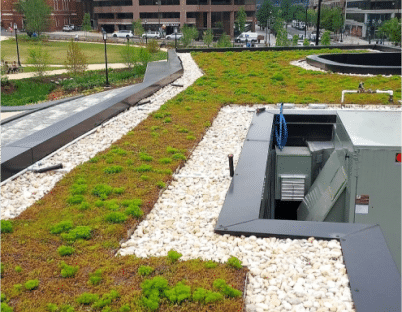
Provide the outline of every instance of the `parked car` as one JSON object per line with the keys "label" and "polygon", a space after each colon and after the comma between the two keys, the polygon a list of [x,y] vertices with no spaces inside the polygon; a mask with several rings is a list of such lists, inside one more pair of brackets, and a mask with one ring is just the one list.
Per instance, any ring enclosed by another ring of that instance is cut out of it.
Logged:
{"label": "parked car", "polygon": [[114,32],[112,35],[112,37],[123,38],[133,38],[134,36],[131,30],[121,30]]}
{"label": "parked car", "polygon": [[74,29],[74,25],[64,25],[63,27],[63,31],[68,31],[66,32],[70,31],[73,31]]}
{"label": "parked car", "polygon": [[152,32],[153,31],[142,34],[142,38],[155,39],[160,39],[161,37],[159,32],[154,31]]}
{"label": "parked car", "polygon": [[175,39],[175,36],[177,40],[180,40],[183,36],[183,34],[181,33],[173,33],[168,35],[167,34],[166,39]]}

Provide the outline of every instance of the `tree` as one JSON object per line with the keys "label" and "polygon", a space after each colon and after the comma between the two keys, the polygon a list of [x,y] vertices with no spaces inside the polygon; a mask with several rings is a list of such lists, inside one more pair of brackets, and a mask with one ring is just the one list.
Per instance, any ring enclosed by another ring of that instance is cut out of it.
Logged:
{"label": "tree", "polygon": [[130,46],[129,42],[127,42],[124,47],[124,48],[120,50],[120,54],[123,61],[126,66],[131,69],[135,64],[137,60],[137,55],[134,48]]}
{"label": "tree", "polygon": [[82,30],[86,31],[90,31],[92,29],[91,26],[90,15],[89,13],[85,13],[83,19],[82,26]]}
{"label": "tree", "polygon": [[246,12],[244,7],[240,7],[239,11],[237,12],[236,17],[235,23],[236,27],[240,32],[241,33],[245,32],[245,27],[247,16]]}
{"label": "tree", "polygon": [[307,13],[307,17],[308,23],[311,27],[312,26],[316,27],[317,23],[317,13],[316,11],[312,9],[308,9]]}
{"label": "tree", "polygon": [[137,19],[139,20],[133,21],[132,26],[135,36],[136,35],[141,37],[144,32],[144,28],[143,28],[141,19]]}
{"label": "tree", "polygon": [[344,22],[344,17],[340,8],[336,7],[332,8],[324,8],[322,9],[320,22],[321,26],[325,29],[333,32],[337,32],[341,30],[343,26]]}
{"label": "tree", "polygon": [[292,21],[293,15],[292,9],[291,6],[292,5],[291,0],[282,0],[280,8],[281,13],[280,14],[281,17],[287,22],[288,22]]}
{"label": "tree", "polygon": [[24,15],[25,19],[24,25],[27,32],[37,33],[38,37],[40,36],[40,33],[46,31],[50,25],[50,21],[52,10],[50,6],[46,4],[44,0],[21,0],[15,4],[16,10]]}
{"label": "tree", "polygon": [[298,40],[299,38],[297,34],[295,34],[292,39],[292,44],[293,46],[297,46]]}
{"label": "tree", "polygon": [[321,41],[321,45],[328,46],[326,45],[330,45],[330,33],[327,29],[327,31],[325,31],[322,37]]}
{"label": "tree", "polygon": [[277,30],[276,42],[276,46],[288,46],[290,45],[290,41],[287,37],[288,33],[283,27]]}
{"label": "tree", "polygon": [[231,47],[232,45],[230,38],[226,33],[223,33],[219,39],[217,43],[217,47],[223,48],[226,47]]}
{"label": "tree", "polygon": [[37,77],[41,78],[43,77],[47,67],[49,63],[49,53],[45,50],[43,50],[41,45],[27,51],[29,55],[28,59],[28,63],[32,64]]}
{"label": "tree", "polygon": [[69,72],[74,75],[81,74],[86,70],[87,66],[87,59],[86,57],[80,48],[78,43],[71,40],[71,41],[68,47],[67,54],[67,58],[65,64],[67,68],[68,72]]}
{"label": "tree", "polygon": [[211,29],[207,29],[203,34],[203,39],[204,45],[205,43],[208,47],[208,49],[210,45],[213,41],[213,33]]}
{"label": "tree", "polygon": [[394,43],[396,45],[397,43],[401,43],[401,21],[397,18],[393,18],[383,23],[381,27],[379,27],[379,31],[384,33],[390,41]]}
{"label": "tree", "polygon": [[272,23],[276,15],[276,10],[273,6],[270,0],[265,0],[262,5],[260,9],[258,10],[256,15],[257,19],[262,27],[266,27],[268,19],[269,20],[270,19]]}
{"label": "tree", "polygon": [[198,30],[194,27],[190,27],[186,25],[184,25],[182,29],[183,36],[182,38],[182,42],[184,45],[186,47],[191,44],[191,43],[198,35]]}
{"label": "tree", "polygon": [[309,40],[306,38],[305,38],[303,42],[303,46],[309,46],[310,44]]}

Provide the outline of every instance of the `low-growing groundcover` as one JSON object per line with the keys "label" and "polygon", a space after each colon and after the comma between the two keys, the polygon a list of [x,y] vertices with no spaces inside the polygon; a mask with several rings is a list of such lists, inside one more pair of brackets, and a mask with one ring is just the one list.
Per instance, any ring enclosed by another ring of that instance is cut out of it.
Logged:
{"label": "low-growing groundcover", "polygon": [[[292,102],[292,88],[283,96],[281,83],[292,86],[289,76],[282,70],[299,73],[291,79],[300,79],[299,86],[305,81],[305,87],[314,91],[300,96],[320,97],[321,93],[315,92],[325,78],[334,77],[334,83],[339,89],[325,92],[326,98],[335,101],[334,93],[338,94],[346,87],[363,78],[314,73],[289,66],[287,61],[300,58],[308,52],[254,52],[199,54],[193,55],[206,74],[192,86],[165,104],[109,148],[67,174],[50,192],[12,221],[12,230],[1,234],[2,256],[2,291],[6,296],[7,304],[17,311],[46,311],[49,303],[54,311],[61,310],[62,305],[69,305],[77,311],[91,311],[92,307],[75,301],[84,293],[96,294],[103,301],[96,303],[96,308],[111,300],[103,309],[110,307],[114,310],[127,310],[127,304],[132,311],[147,311],[143,305],[141,284],[146,280],[159,276],[167,279],[169,287],[174,287],[181,283],[179,288],[188,293],[186,285],[190,286],[192,294],[196,291],[195,301],[185,300],[178,304],[169,303],[165,296],[160,296],[159,311],[240,311],[244,303],[242,297],[219,299],[219,289],[229,293],[234,293],[226,285],[244,292],[245,271],[234,258],[230,262],[232,266],[221,264],[216,266],[209,262],[205,265],[198,260],[172,262],[166,258],[139,259],[132,256],[114,257],[121,241],[127,238],[127,231],[136,227],[143,218],[149,213],[159,196],[161,183],[169,184],[173,173],[189,156],[190,152],[198,143],[223,105],[234,103],[249,104],[264,102],[252,88],[266,92],[261,96],[283,97],[284,102]],[[400,78],[377,77],[380,82],[378,88],[392,89],[395,84],[400,89]],[[262,69],[275,65],[278,73],[268,72],[269,76],[262,84],[250,79],[262,75]],[[31,280],[39,280],[39,286],[29,291],[22,285]],[[140,266],[149,266],[154,269],[149,275],[143,276],[138,273]],[[118,217],[123,215],[128,218],[120,223],[112,221],[126,219],[105,217],[114,212],[119,212]],[[123,167],[121,171],[111,174],[104,171],[113,166]],[[364,98],[366,103],[377,103],[379,99],[373,96]],[[62,274],[63,267],[68,269],[72,266],[74,274]],[[71,252],[60,252],[60,246],[72,247]],[[368,83],[376,77],[364,79],[366,88],[374,88]],[[120,294],[116,298],[110,294],[113,290]],[[263,90],[271,90],[275,86],[276,92],[269,93]],[[335,79],[351,79],[340,83]],[[15,271],[16,266],[23,268],[20,272]],[[215,281],[222,278],[226,284]],[[328,52],[322,50],[315,53]]]}

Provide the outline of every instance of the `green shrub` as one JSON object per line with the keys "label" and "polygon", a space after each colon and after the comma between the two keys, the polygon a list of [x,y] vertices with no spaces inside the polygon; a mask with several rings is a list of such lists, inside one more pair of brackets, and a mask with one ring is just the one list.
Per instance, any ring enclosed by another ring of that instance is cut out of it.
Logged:
{"label": "green shrub", "polygon": [[189,134],[186,138],[186,139],[191,140],[195,140],[196,138],[194,136],[190,135]]}
{"label": "green shrub", "polygon": [[7,220],[1,220],[1,225],[0,223],[1,229],[1,233],[12,233],[13,231],[13,229],[12,222]]}
{"label": "green shrub", "polygon": [[102,279],[101,274],[102,276],[102,271],[100,270],[96,270],[94,273],[90,274],[89,282],[88,283],[93,285],[97,285],[100,284],[100,283]]}
{"label": "green shrub", "polygon": [[121,306],[119,310],[119,312],[127,312],[131,311],[130,305],[128,304],[124,304],[126,305]]}
{"label": "green shrub", "polygon": [[94,203],[96,207],[100,207],[104,206],[104,202],[102,200],[98,200]]}
{"label": "green shrub", "polygon": [[62,256],[67,256],[73,254],[75,250],[73,247],[66,246],[62,245],[64,246],[60,246],[57,251],[58,251],[59,255]]}
{"label": "green shrub", "polygon": [[149,176],[145,175],[141,175],[140,179],[144,181],[147,181],[151,178]]}
{"label": "green shrub", "polygon": [[3,312],[13,312],[13,308],[12,308],[5,302],[1,302],[1,308],[0,310]]}
{"label": "green shrub", "polygon": [[127,207],[131,205],[142,206],[143,202],[141,199],[131,199],[129,200],[124,200],[121,202],[122,206]]}
{"label": "green shrub", "polygon": [[78,298],[77,296],[76,302],[80,303],[81,304],[88,305],[93,303],[98,300],[99,300],[99,295],[90,293],[82,293]]}
{"label": "green shrub", "polygon": [[129,159],[126,161],[126,165],[130,166],[131,165],[134,163],[133,160]]}
{"label": "green shrub", "polygon": [[170,250],[168,253],[168,259],[169,259],[171,263],[175,263],[181,256],[182,258],[182,254],[177,252],[174,250]]}
{"label": "green shrub", "polygon": [[157,310],[159,307],[160,296],[164,293],[164,291],[168,289],[168,282],[164,277],[157,276],[152,279],[144,281],[140,286],[142,288],[142,292],[143,296],[141,300],[142,304],[149,309],[153,311]]}
{"label": "green shrub", "polygon": [[19,273],[22,272],[22,267],[21,266],[17,266],[14,268],[15,272]]}
{"label": "green shrub", "polygon": [[67,232],[69,230],[73,227],[73,222],[71,221],[61,221],[50,229],[50,232],[53,234],[59,234],[63,232]]}
{"label": "green shrub", "polygon": [[164,123],[169,123],[173,120],[169,117],[168,117],[164,119]]}
{"label": "green shrub", "polygon": [[120,173],[123,169],[123,167],[121,166],[110,166],[112,167],[108,167],[104,169],[104,173],[111,174]]}
{"label": "green shrub", "polygon": [[94,309],[99,309],[111,304],[113,300],[117,299],[120,296],[118,292],[114,290],[111,290],[110,293],[107,293],[103,295],[101,299],[97,300],[91,307]]}
{"label": "green shrub", "polygon": [[147,276],[151,274],[154,270],[152,267],[148,266],[143,266],[143,265],[139,267],[138,271],[139,275],[143,276]]}
{"label": "green shrub", "polygon": [[171,157],[175,160],[180,160],[178,159],[182,160],[186,160],[186,157],[181,153],[176,153]]}
{"label": "green shrub", "polygon": [[284,78],[283,74],[279,73],[275,73],[271,78],[271,80],[282,81],[284,80]]}
{"label": "green shrub", "polygon": [[192,109],[190,106],[186,106],[185,109],[188,111]]}
{"label": "green shrub", "polygon": [[166,149],[167,152],[173,154],[178,153],[179,151],[178,149],[170,147],[169,145]]}
{"label": "green shrub", "polygon": [[152,166],[144,164],[134,169],[135,171],[140,172],[148,172],[152,170]]}
{"label": "green shrub", "polygon": [[0,275],[3,276],[4,271],[4,267],[3,263],[0,263]]}
{"label": "green shrub", "polygon": [[170,169],[165,169],[163,170],[155,170],[156,173],[161,174],[167,174],[171,175],[172,174],[172,170]]}
{"label": "green shrub", "polygon": [[162,181],[158,181],[156,184],[157,187],[162,189],[163,188],[167,187],[166,186],[166,184]]}
{"label": "green shrub", "polygon": [[127,220],[127,216],[124,214],[120,212],[112,212],[105,216],[105,220],[112,223],[121,223],[126,221]]}
{"label": "green shrub", "polygon": [[18,292],[22,291],[23,287],[23,285],[21,284],[15,284],[14,283],[13,288]]}
{"label": "green shrub", "polygon": [[96,187],[92,190],[92,194],[99,197],[103,200],[107,199],[108,196],[112,193],[113,189],[111,186],[102,184],[99,184],[95,186]]}
{"label": "green shrub", "polygon": [[165,290],[164,295],[168,298],[170,302],[179,304],[183,301],[191,297],[191,287],[183,284],[182,282],[178,282],[175,287],[172,288],[168,290]]}
{"label": "green shrub", "polygon": [[73,184],[70,189],[70,193],[73,195],[81,195],[86,193],[88,188],[87,184]]}
{"label": "green shrub", "polygon": [[75,267],[67,265],[63,260],[60,265],[62,269],[61,271],[61,275],[63,278],[67,278],[74,277],[75,275],[78,271],[79,267],[77,266]]}
{"label": "green shrub", "polygon": [[25,289],[30,290],[36,289],[39,285],[39,280],[30,280],[28,281],[24,284],[25,288]]}
{"label": "green shrub", "polygon": [[213,287],[217,289],[225,295],[225,296],[233,298],[236,297],[240,297],[242,294],[242,292],[231,287],[232,286],[227,285],[225,280],[221,279],[216,279],[213,283]]}
{"label": "green shrub", "polygon": [[104,205],[107,209],[114,210],[118,210],[120,207],[116,200],[114,199],[112,200],[106,201],[105,200]]}
{"label": "green shrub", "polygon": [[228,259],[227,264],[228,266],[233,268],[240,269],[242,268],[241,261],[237,258],[233,256]]}
{"label": "green shrub", "polygon": [[118,187],[120,188],[115,188],[113,189],[113,193],[120,195],[124,193],[125,189],[124,187]]}
{"label": "green shrub", "polygon": [[2,291],[1,296],[1,300],[0,301],[2,302],[6,300],[6,296]]}
{"label": "green shrub", "polygon": [[123,156],[127,155],[127,151],[119,147],[114,146],[111,151],[116,154]]}
{"label": "green shrub", "polygon": [[152,161],[153,159],[154,158],[149,155],[145,153],[139,153],[140,157],[140,160],[145,161]]}
{"label": "green shrub", "polygon": [[172,160],[171,158],[161,158],[160,160],[159,158],[159,163],[162,164],[169,164],[173,161]]}
{"label": "green shrub", "polygon": [[180,128],[178,131],[178,132],[183,133],[187,133],[190,131],[186,128]]}
{"label": "green shrub", "polygon": [[52,312],[58,312],[59,310],[58,306],[54,304],[50,303],[48,303],[47,306],[47,311]]}
{"label": "green shrub", "polygon": [[61,236],[64,239],[68,241],[74,241],[81,238],[84,239],[89,239],[91,238],[91,234],[92,228],[88,226],[79,226],[74,229],[69,231],[69,233],[62,233]]}
{"label": "green shrub", "polygon": [[203,288],[197,288],[193,293],[192,297],[194,301],[199,302],[203,302],[208,292],[208,291]]}
{"label": "green shrub", "polygon": [[206,262],[205,261],[204,266],[205,268],[210,269],[217,267],[218,265],[217,263],[211,260],[210,260]]}
{"label": "green shrub", "polygon": [[206,296],[205,298],[205,302],[206,304],[215,302],[223,300],[223,295],[219,293],[215,292],[213,292],[209,291]]}
{"label": "green shrub", "polygon": [[70,196],[67,200],[68,203],[71,204],[79,204],[84,201],[84,196],[80,195],[72,195],[74,196]]}
{"label": "green shrub", "polygon": [[150,39],[152,40],[148,40],[147,49],[149,53],[155,53],[159,51],[160,50],[158,41],[155,39]]}
{"label": "green shrub", "polygon": [[140,218],[143,214],[143,212],[139,206],[131,204],[125,211],[126,216],[127,215],[130,215],[136,218]]}
{"label": "green shrub", "polygon": [[94,157],[88,161],[92,162],[90,163],[97,163],[99,161],[99,157],[96,156]]}
{"label": "green shrub", "polygon": [[78,208],[78,209],[82,211],[87,210],[90,206],[91,205],[87,202],[82,202]]}

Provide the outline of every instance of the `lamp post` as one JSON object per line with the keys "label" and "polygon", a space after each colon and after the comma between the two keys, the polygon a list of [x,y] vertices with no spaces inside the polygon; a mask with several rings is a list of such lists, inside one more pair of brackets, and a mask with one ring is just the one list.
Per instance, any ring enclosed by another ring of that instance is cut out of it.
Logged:
{"label": "lamp post", "polygon": [[[145,30],[146,46],[147,44],[147,30]],[[145,20],[145,27],[147,24],[147,20]],[[145,28],[147,28],[146,26]]]}
{"label": "lamp post", "polygon": [[306,3],[306,13],[305,28],[305,38],[307,38],[306,31],[307,33],[307,29],[308,15],[308,11],[309,1],[307,0]]}
{"label": "lamp post", "polygon": [[16,42],[17,53],[18,61],[18,65],[21,66],[19,53],[19,49],[17,35],[17,25],[18,24],[14,23],[14,27]]}
{"label": "lamp post", "polygon": [[322,0],[319,0],[318,2],[318,6],[317,21],[317,26],[316,41],[316,45],[317,47],[319,42],[320,24],[320,18],[321,8],[321,4]]}
{"label": "lamp post", "polygon": [[103,34],[103,38],[105,45],[105,60],[106,76],[106,87],[110,86],[109,85],[108,79],[108,75],[107,58],[107,51],[106,44],[107,38],[107,34],[105,31]]}
{"label": "lamp post", "polygon": [[174,27],[175,42],[175,49],[177,49],[177,26]]}
{"label": "lamp post", "polygon": [[159,34],[161,34],[160,19],[160,10],[161,0],[159,0],[157,1],[158,7],[158,28]]}

